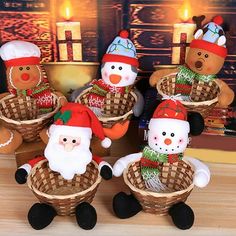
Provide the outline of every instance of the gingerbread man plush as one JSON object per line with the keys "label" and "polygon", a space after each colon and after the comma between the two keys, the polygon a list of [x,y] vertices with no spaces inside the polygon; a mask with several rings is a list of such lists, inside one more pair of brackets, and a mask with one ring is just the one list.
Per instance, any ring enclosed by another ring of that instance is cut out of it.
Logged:
{"label": "gingerbread man plush", "polygon": [[[8,91],[12,94],[16,96],[29,96],[37,100],[37,104],[39,108],[41,113],[46,113],[51,111],[53,107],[53,103],[52,92],[56,94],[60,98],[59,101],[61,105],[65,105],[67,101],[65,97],[59,92],[54,91],[50,86],[46,78],[40,65],[40,49],[35,44],[28,42],[14,40],[4,44],[0,50],[0,54],[5,64],[6,68],[7,79],[8,87]],[[0,98],[4,97],[8,94],[6,93],[0,95]]]}

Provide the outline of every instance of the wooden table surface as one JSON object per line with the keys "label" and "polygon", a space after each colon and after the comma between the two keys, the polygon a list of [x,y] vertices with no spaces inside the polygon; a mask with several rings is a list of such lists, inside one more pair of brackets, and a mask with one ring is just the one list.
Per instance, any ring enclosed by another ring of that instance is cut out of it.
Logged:
{"label": "wooden table surface", "polygon": [[[182,231],[174,227],[169,216],[157,216],[141,212],[133,218],[122,220],[115,217],[112,211],[112,198],[118,191],[128,191],[121,178],[114,178],[110,181],[102,181],[92,205],[96,208],[98,216],[98,222],[95,228],[90,231],[85,231],[78,227],[74,217],[56,217],[50,226],[42,231],[33,230],[29,225],[27,221],[27,214],[29,209],[37,200],[26,185],[19,185],[15,183],[14,174],[16,168],[15,159],[8,156],[0,156],[0,234],[5,236],[10,235],[56,235],[68,235],[109,236],[133,235],[152,236],[173,235],[178,236],[189,235],[193,236],[198,235],[208,236],[207,235],[221,236],[236,235],[236,165],[228,164],[209,164],[212,174],[212,178],[210,183],[206,189],[199,189],[195,187],[187,202],[193,209],[195,213],[195,224],[189,231]],[[114,158],[109,158],[110,162],[114,162]]]}

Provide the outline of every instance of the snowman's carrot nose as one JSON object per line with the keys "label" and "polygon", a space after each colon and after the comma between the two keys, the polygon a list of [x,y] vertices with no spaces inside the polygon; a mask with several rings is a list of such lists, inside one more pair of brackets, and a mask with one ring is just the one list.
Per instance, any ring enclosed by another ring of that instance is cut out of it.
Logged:
{"label": "snowman's carrot nose", "polygon": [[118,84],[121,80],[121,76],[120,75],[112,74],[109,76],[109,80],[110,78],[111,83],[116,84]]}
{"label": "snowman's carrot nose", "polygon": [[164,142],[166,145],[170,145],[172,143],[171,139],[167,138],[164,140]]}

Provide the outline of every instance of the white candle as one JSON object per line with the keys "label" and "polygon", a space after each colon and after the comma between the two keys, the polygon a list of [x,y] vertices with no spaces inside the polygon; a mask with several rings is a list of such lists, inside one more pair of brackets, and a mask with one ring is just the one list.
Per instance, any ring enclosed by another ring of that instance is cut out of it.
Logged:
{"label": "white candle", "polygon": [[[174,45],[172,49],[172,64],[182,64],[188,52],[189,48],[187,45],[188,44],[192,41],[193,37],[194,30],[196,29],[196,24],[190,23],[176,23],[175,25],[174,23],[173,36],[173,43]],[[184,58],[180,58],[183,56],[184,56]]]}
{"label": "white candle", "polygon": [[76,22],[67,21],[63,22],[58,22],[56,23],[57,29],[57,36],[59,51],[59,60],[62,61],[82,61],[82,52],[81,35],[81,31],[80,22]]}

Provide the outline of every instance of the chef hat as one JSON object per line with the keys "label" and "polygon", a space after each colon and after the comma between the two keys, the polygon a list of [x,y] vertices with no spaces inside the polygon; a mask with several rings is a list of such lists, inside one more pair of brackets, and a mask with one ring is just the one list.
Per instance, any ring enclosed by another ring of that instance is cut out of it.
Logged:
{"label": "chef hat", "polygon": [[16,40],[5,43],[0,49],[0,55],[4,62],[7,68],[8,67],[15,66],[34,65],[38,65],[40,62],[40,50],[37,45],[34,44],[29,42],[28,42]]}

